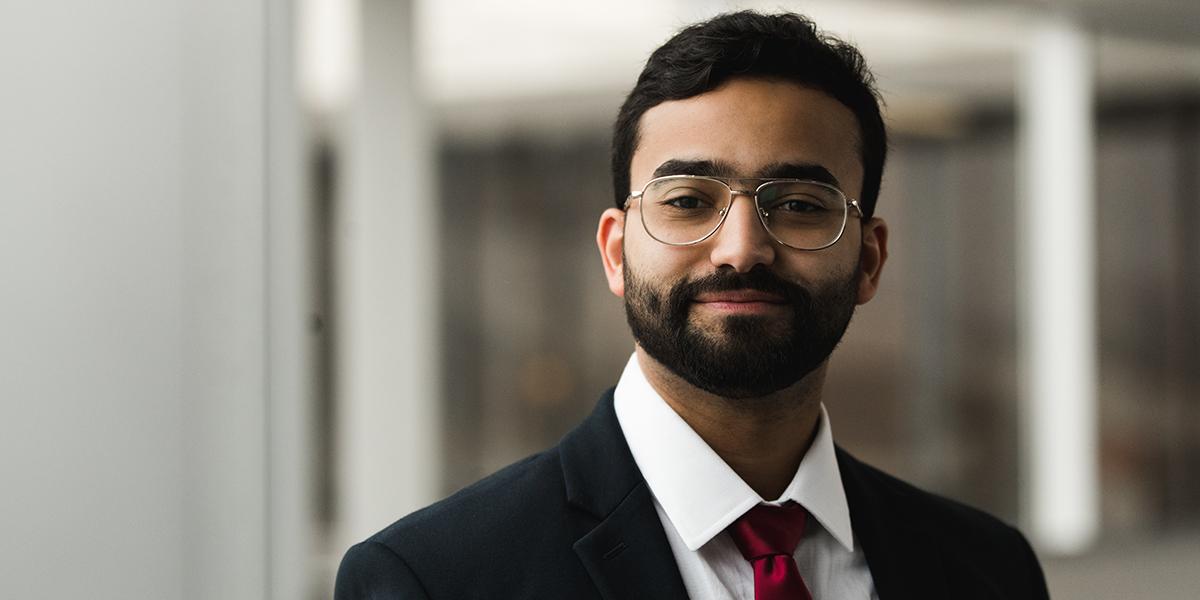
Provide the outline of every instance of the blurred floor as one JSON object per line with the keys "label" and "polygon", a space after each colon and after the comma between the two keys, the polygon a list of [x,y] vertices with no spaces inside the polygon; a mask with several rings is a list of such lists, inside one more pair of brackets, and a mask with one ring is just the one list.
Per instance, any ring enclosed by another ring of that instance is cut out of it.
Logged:
{"label": "blurred floor", "polygon": [[1089,600],[1137,598],[1143,600],[1182,600],[1200,597],[1200,529],[1141,539],[1102,543],[1086,556],[1042,560],[1052,596],[1055,600]]}

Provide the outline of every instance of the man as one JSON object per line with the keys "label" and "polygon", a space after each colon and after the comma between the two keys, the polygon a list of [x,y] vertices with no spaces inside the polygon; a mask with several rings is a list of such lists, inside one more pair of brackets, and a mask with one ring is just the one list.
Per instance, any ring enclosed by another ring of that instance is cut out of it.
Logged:
{"label": "man", "polygon": [[365,598],[885,598],[1046,598],[1047,592],[1037,559],[1018,531],[980,512],[914,488],[859,462],[833,444],[830,419],[820,403],[827,364],[855,309],[875,294],[887,256],[887,226],[874,214],[886,149],[886,137],[870,75],[856,49],[820,34],[801,16],[740,13],[721,16],[681,31],[653,54],[617,117],[612,168],[618,204],[601,215],[597,240],[610,290],[622,297],[637,346],[617,386],[603,397],[592,415],[554,448],[520,462],[428,508],[417,511],[348,551],[337,578],[338,600]]}

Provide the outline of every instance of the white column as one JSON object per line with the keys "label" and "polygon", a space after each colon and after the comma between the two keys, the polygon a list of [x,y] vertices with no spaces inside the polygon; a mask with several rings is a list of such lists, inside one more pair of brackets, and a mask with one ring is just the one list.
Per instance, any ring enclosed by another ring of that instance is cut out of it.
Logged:
{"label": "white column", "polygon": [[[312,284],[314,266],[311,262],[312,200],[304,186],[304,167],[301,155],[302,128],[297,83],[295,2],[291,0],[265,0],[265,112],[266,292],[267,418],[266,445],[268,470],[267,489],[267,600],[286,600],[311,597],[313,585],[326,585],[314,575],[314,460],[314,337],[311,320],[315,301]],[[323,587],[316,592],[324,597],[329,591]]]}
{"label": "white column", "polygon": [[437,209],[433,192],[430,130],[414,68],[412,2],[396,0],[362,0],[359,87],[351,103],[346,139],[345,184],[340,216],[338,321],[340,326],[337,392],[341,546],[371,534],[402,515],[435,499],[440,481],[439,359],[437,293]]}
{"label": "white column", "polygon": [[183,319],[183,426],[185,430],[184,505],[187,514],[184,551],[186,597],[199,598],[266,596],[267,458],[266,452],[267,408],[265,246],[266,232],[263,3],[211,2],[185,2],[178,19],[181,42],[181,145],[178,153],[183,171],[180,181]]}
{"label": "white column", "polygon": [[1084,550],[1096,537],[1099,524],[1098,499],[1096,300],[1093,91],[1091,45],[1087,33],[1068,20],[1050,16],[1033,25],[1020,66],[1018,86],[1019,151],[1018,268],[1020,320],[1019,345],[1021,372],[1021,423],[1023,446],[1023,508],[1034,542],[1051,553],[1072,553]]}

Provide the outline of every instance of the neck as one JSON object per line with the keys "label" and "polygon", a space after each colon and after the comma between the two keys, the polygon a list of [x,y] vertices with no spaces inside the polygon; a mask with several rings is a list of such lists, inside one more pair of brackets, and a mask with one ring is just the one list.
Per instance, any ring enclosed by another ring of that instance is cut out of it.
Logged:
{"label": "neck", "polygon": [[760,398],[729,399],[709,393],[688,383],[644,352],[639,345],[637,352],[639,363],[649,383],[667,403],[742,479],[764,499],[772,501],[781,495],[793,478],[815,435],[820,413],[820,398],[827,362],[791,386]]}

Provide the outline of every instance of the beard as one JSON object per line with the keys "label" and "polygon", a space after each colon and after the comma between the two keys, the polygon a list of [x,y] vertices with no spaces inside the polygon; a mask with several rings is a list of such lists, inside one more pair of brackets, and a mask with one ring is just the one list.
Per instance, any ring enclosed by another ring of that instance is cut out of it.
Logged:
{"label": "beard", "polygon": [[[847,277],[813,290],[784,280],[761,264],[745,274],[723,269],[699,279],[682,279],[666,290],[657,289],[652,283],[637,276],[626,257],[623,261],[626,316],[634,338],[647,354],[692,385],[720,397],[739,399],[765,396],[796,383],[824,363],[841,340],[855,310],[857,294],[857,268]],[[692,304],[699,293],[754,290],[780,296],[791,310],[783,319],[778,315],[726,315],[706,330],[690,318]]]}

